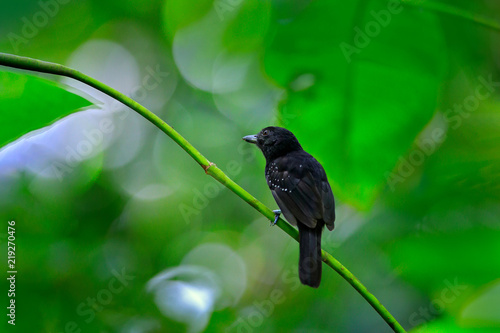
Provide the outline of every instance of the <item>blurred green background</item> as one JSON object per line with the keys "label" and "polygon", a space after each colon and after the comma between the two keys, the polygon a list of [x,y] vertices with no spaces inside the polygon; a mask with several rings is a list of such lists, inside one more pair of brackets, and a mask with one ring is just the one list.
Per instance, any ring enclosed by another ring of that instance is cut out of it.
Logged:
{"label": "blurred green background", "polygon": [[[271,124],[287,127],[295,133],[304,147],[324,165],[337,200],[336,230],[323,234],[323,247],[348,267],[410,332],[500,332],[500,4],[494,0],[335,1],[317,0],[183,0],[121,1],[21,0],[2,4],[0,15],[0,51],[60,63],[77,69],[129,95],[160,116],[245,189],[272,208],[276,207],[264,180],[264,159],[255,147],[243,143],[241,138]],[[0,67],[0,182],[0,236],[2,263],[7,263],[7,221],[16,221],[16,327],[9,326],[5,314],[2,325],[7,331],[40,332],[388,332],[392,331],[363,298],[333,271],[325,267],[321,287],[317,290],[301,286],[297,276],[298,244],[209,176],[176,144],[137,114],[99,93],[72,80]],[[0,284],[4,312],[8,303],[6,278]]]}

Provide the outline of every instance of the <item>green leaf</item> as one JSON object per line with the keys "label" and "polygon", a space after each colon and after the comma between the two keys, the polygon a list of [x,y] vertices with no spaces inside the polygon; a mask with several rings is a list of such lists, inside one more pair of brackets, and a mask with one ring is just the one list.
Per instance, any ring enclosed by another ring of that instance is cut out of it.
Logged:
{"label": "green leaf", "polygon": [[494,333],[498,332],[498,328],[490,327],[479,327],[475,326],[461,325],[456,322],[454,318],[449,316],[443,317],[417,327],[407,332],[416,333]]}
{"label": "green leaf", "polygon": [[460,322],[468,325],[500,327],[500,309],[498,306],[498,301],[500,298],[500,282],[497,278],[496,280],[487,285],[484,286],[469,299],[471,299],[462,310],[460,317]]}
{"label": "green leaf", "polygon": [[167,36],[172,40],[177,31],[199,20],[211,10],[214,6],[211,0],[172,0],[165,3],[163,15],[164,15],[164,25]]}
{"label": "green leaf", "polygon": [[[489,255],[500,253],[500,245],[499,241],[500,231],[484,228],[475,228],[470,230],[443,233],[436,230],[396,240],[390,247],[389,251],[392,267],[398,267],[401,277],[408,281],[414,286],[424,291],[430,295],[438,295],[447,286],[443,283],[447,281],[452,282],[456,280],[459,284],[464,285],[480,286],[497,278],[500,270],[500,257],[496,255]],[[488,224],[492,221],[476,219],[471,221],[471,225]]]}
{"label": "green leaf", "polygon": [[397,4],[392,13],[387,1],[361,1],[345,5],[343,12],[336,9],[337,4],[330,1],[314,1],[301,13],[286,21],[280,22],[273,27],[274,33],[265,57],[266,72],[289,92],[280,108],[281,122],[299,136],[304,147],[323,163],[339,198],[365,209],[371,206],[379,191],[385,187],[387,174],[394,168],[400,156],[405,154],[417,135],[432,117],[435,111],[440,81],[445,67],[444,58],[446,54],[438,20],[434,14]]}
{"label": "green leaf", "polygon": [[[206,33],[210,43],[213,43],[218,52],[241,53],[252,52],[256,49],[261,47],[262,41],[268,29],[271,11],[269,2],[265,1],[242,1],[180,0],[172,0],[167,2],[163,17],[165,28],[165,32],[170,39],[179,31],[188,27],[195,30],[199,30],[200,33]],[[205,24],[210,26],[210,32],[207,32]]]}
{"label": "green leaf", "polygon": [[83,107],[91,105],[89,101],[64,89],[62,85],[35,76],[22,74],[15,72],[0,72],[0,119],[2,119],[0,126],[0,148],[29,132],[46,126],[61,118],[70,114]]}

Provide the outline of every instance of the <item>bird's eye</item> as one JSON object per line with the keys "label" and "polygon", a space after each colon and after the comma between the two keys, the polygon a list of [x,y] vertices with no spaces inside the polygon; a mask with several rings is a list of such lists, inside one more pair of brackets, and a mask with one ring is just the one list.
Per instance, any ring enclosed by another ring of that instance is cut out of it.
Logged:
{"label": "bird's eye", "polygon": [[262,134],[264,135],[262,136],[267,136],[269,134],[268,131],[269,130],[264,130]]}

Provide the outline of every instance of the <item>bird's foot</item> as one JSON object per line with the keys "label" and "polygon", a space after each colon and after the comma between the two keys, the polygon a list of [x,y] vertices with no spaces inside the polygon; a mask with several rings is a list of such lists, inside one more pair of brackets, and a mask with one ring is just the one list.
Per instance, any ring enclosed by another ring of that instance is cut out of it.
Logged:
{"label": "bird's foot", "polygon": [[270,226],[272,226],[276,225],[277,222],[280,217],[281,213],[281,210],[273,210],[274,214],[275,214],[275,218],[273,222],[271,222]]}

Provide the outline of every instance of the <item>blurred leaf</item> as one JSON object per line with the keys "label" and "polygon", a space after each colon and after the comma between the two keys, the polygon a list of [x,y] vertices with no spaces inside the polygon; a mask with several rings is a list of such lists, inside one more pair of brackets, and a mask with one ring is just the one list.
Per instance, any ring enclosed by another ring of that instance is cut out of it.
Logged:
{"label": "blurred leaf", "polygon": [[466,305],[461,313],[460,322],[469,325],[493,326],[499,328],[500,326],[500,309],[498,306],[498,301],[500,298],[500,281],[497,280],[482,288],[472,298],[470,302]]}
{"label": "blurred leaf", "polygon": [[164,9],[164,20],[167,36],[172,39],[177,31],[190,24],[199,20],[210,11],[214,3],[210,0],[169,0],[171,1],[166,1]]}
{"label": "blurred leaf", "polygon": [[368,4],[364,1],[349,5],[341,12],[337,10],[337,4],[327,1],[315,1],[304,12],[292,20],[275,24],[275,36],[265,56],[266,71],[280,84],[288,89],[288,99],[282,103],[280,112],[282,123],[298,135],[306,149],[323,162],[341,200],[349,202],[363,208],[368,208],[386,181],[386,173],[393,169],[399,157],[407,151],[416,136],[434,114],[440,81],[445,66],[444,59],[446,52],[436,15],[401,6],[397,9],[400,13],[390,14],[387,1],[373,1]]}
{"label": "blurred leaf", "polygon": [[[448,198],[448,202],[454,203],[457,210],[472,204],[479,205],[494,200],[500,200],[500,153],[498,146],[500,139],[500,104],[484,101],[477,108],[470,111],[465,110],[461,113],[454,111],[450,108],[443,111],[447,124],[446,140],[439,149],[427,159],[421,181],[417,191],[419,198],[417,202],[421,210],[422,206],[435,205],[442,198]],[[474,94],[475,89],[483,86],[476,80],[464,95],[468,98]]]}
{"label": "blurred leaf", "polygon": [[[478,229],[464,231],[443,233],[434,233],[415,235],[396,241],[390,248],[392,265],[397,268],[402,276],[415,286],[426,291],[430,295],[443,289],[446,281],[454,283],[455,279],[460,285],[473,285],[478,286],[489,282],[497,278],[500,270],[500,257],[488,255],[495,253],[500,253],[499,232],[489,229]],[[483,221],[475,221],[479,224]]]}
{"label": "blurred leaf", "polygon": [[449,317],[444,317],[417,327],[408,332],[415,333],[497,333],[499,329],[493,328],[480,328],[472,326],[470,327],[461,327],[455,322],[453,318]]}
{"label": "blurred leaf", "polygon": [[46,126],[52,123],[56,120],[70,114],[83,107],[91,105],[90,102],[79,96],[64,90],[62,86],[51,81],[28,75],[10,72],[0,72],[0,116],[2,120],[0,127],[0,147],[12,142],[21,136],[29,132]]}
{"label": "blurred leaf", "polygon": [[263,37],[267,31],[269,23],[270,13],[270,7],[268,1],[243,1],[237,11],[237,13],[234,19],[229,23],[224,36],[224,44],[230,51],[239,53],[252,51],[261,45]]}

